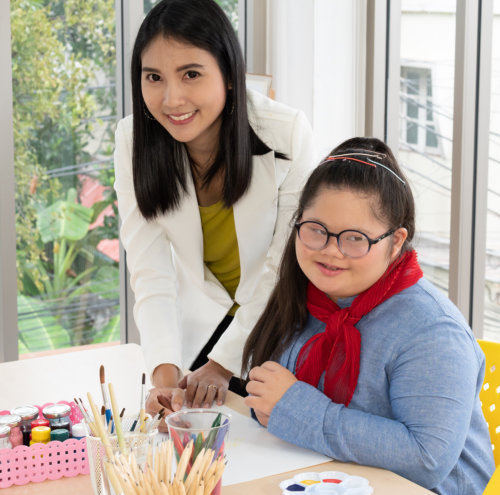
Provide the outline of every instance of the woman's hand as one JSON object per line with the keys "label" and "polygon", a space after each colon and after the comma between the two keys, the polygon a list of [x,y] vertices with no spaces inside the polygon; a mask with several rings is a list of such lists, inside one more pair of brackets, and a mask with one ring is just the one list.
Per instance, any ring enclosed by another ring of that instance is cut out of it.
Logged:
{"label": "woman's hand", "polygon": [[225,400],[232,372],[228,371],[216,362],[209,360],[206,364],[186,376],[180,381],[178,386],[186,390],[185,400],[188,407],[211,407],[215,399],[217,405],[222,405]]}
{"label": "woman's hand", "polygon": [[[165,363],[157,366],[154,370],[152,376],[152,381],[153,387],[150,391],[146,399],[146,412],[153,416],[157,414],[161,409],[165,409],[164,417],[171,413],[180,409],[184,405],[185,392],[177,386],[181,376],[180,370],[174,365],[169,363]],[[167,427],[163,419],[158,428],[162,432],[168,431]]]}
{"label": "woman's hand", "polygon": [[259,366],[255,367],[250,371],[249,376],[250,380],[246,386],[246,390],[250,395],[244,399],[245,404],[249,407],[254,409],[257,418],[263,426],[267,426],[269,417],[274,407],[285,393],[297,380],[293,373],[286,368],[275,362],[268,361]]}
{"label": "woman's hand", "polygon": [[[162,409],[166,409],[163,416],[164,419],[170,413],[180,410],[184,403],[185,391],[176,387],[161,387],[159,388],[152,388],[149,392],[146,402],[146,412],[154,416]],[[158,427],[159,431],[167,433],[168,429],[163,418]]]}

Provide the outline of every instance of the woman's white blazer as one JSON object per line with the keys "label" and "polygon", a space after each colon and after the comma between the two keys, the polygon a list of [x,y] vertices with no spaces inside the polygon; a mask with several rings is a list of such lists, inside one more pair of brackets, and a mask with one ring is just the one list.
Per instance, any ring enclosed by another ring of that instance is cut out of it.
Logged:
{"label": "woman's white blazer", "polygon": [[[183,198],[178,209],[160,216],[155,221],[146,221],[139,212],[133,186],[132,159],[132,116],[120,120],[116,131],[115,166],[115,185],[121,222],[120,236],[127,255],[127,265],[130,272],[131,286],[135,294],[134,317],[141,336],[141,344],[149,371],[163,363],[173,363],[182,370],[189,367],[233,304],[229,295],[203,262],[203,236],[197,200],[192,177],[188,173],[188,191]],[[240,372],[242,350],[247,337],[264,308],[275,281],[277,268],[291,227],[291,219],[297,205],[299,193],[315,162],[315,155],[311,127],[304,114],[249,90],[249,120],[255,132],[271,149],[284,153],[290,160],[276,159],[273,151],[261,156],[254,156],[251,184],[246,194],[233,205],[234,218],[240,258],[241,276],[234,300],[240,305],[233,320],[210,354],[210,358],[238,376]]]}

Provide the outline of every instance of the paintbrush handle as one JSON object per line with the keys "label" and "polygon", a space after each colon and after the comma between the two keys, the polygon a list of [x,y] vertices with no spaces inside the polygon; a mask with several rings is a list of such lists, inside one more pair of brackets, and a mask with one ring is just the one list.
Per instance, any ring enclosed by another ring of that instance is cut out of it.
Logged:
{"label": "paintbrush handle", "polygon": [[119,446],[120,450],[123,454],[127,454],[125,443],[122,427],[119,415],[119,410],[117,405],[113,387],[112,382],[108,384],[110,393],[112,412],[113,410],[114,423]]}

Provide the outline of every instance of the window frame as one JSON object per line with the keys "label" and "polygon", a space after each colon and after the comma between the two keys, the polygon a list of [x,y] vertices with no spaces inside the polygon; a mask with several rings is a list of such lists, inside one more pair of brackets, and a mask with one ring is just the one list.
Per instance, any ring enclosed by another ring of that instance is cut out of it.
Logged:
{"label": "window frame", "polygon": [[[450,238],[449,297],[457,305],[478,338],[483,336],[486,244],[486,204],[488,172],[488,149],[493,4],[491,0],[457,0],[456,9],[454,104]],[[377,49],[367,51],[367,68],[377,66],[378,70],[367,70],[367,87],[380,89],[367,93],[365,113],[373,118],[365,128],[366,135],[377,135],[369,132],[372,128],[384,129],[383,138],[393,150],[398,150],[399,119],[395,117],[394,109],[399,107],[399,91],[395,89],[394,81],[400,75],[400,56],[396,51],[400,48],[401,0],[377,0],[372,4],[368,2],[368,33],[375,32],[381,39],[385,32],[386,44],[379,43]],[[384,112],[375,112],[374,107],[380,108],[380,99],[384,102]],[[370,14],[370,9],[375,10],[377,15]]]}

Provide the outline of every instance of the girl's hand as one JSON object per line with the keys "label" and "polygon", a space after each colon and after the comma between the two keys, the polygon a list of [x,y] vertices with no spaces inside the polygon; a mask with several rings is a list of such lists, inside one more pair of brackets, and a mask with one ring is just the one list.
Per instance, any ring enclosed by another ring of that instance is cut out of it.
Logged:
{"label": "girl's hand", "polygon": [[267,427],[269,418],[269,415],[262,413],[262,412],[255,409],[254,408],[254,412],[257,418],[257,419],[262,426]]}
{"label": "girl's hand", "polygon": [[[162,409],[165,409],[165,413],[163,417],[164,418],[169,414],[180,409],[183,406],[185,398],[185,391],[179,388],[173,387],[159,387],[150,389],[146,402],[146,412],[154,416]],[[160,432],[167,432],[168,429],[163,418],[158,427]]]}
{"label": "girl's hand", "polygon": [[186,390],[185,400],[188,407],[211,407],[214,401],[219,405],[223,404],[227,394],[229,383],[232,373],[224,368],[216,362],[209,360],[206,364],[184,377],[179,383],[179,387]]}
{"label": "girl's hand", "polygon": [[274,407],[284,394],[297,380],[293,373],[286,368],[275,362],[268,361],[259,366],[255,367],[250,371],[249,376],[250,380],[246,386],[246,390],[250,395],[244,399],[245,404],[249,407],[254,409],[256,415],[260,423],[266,426],[270,415]]}

